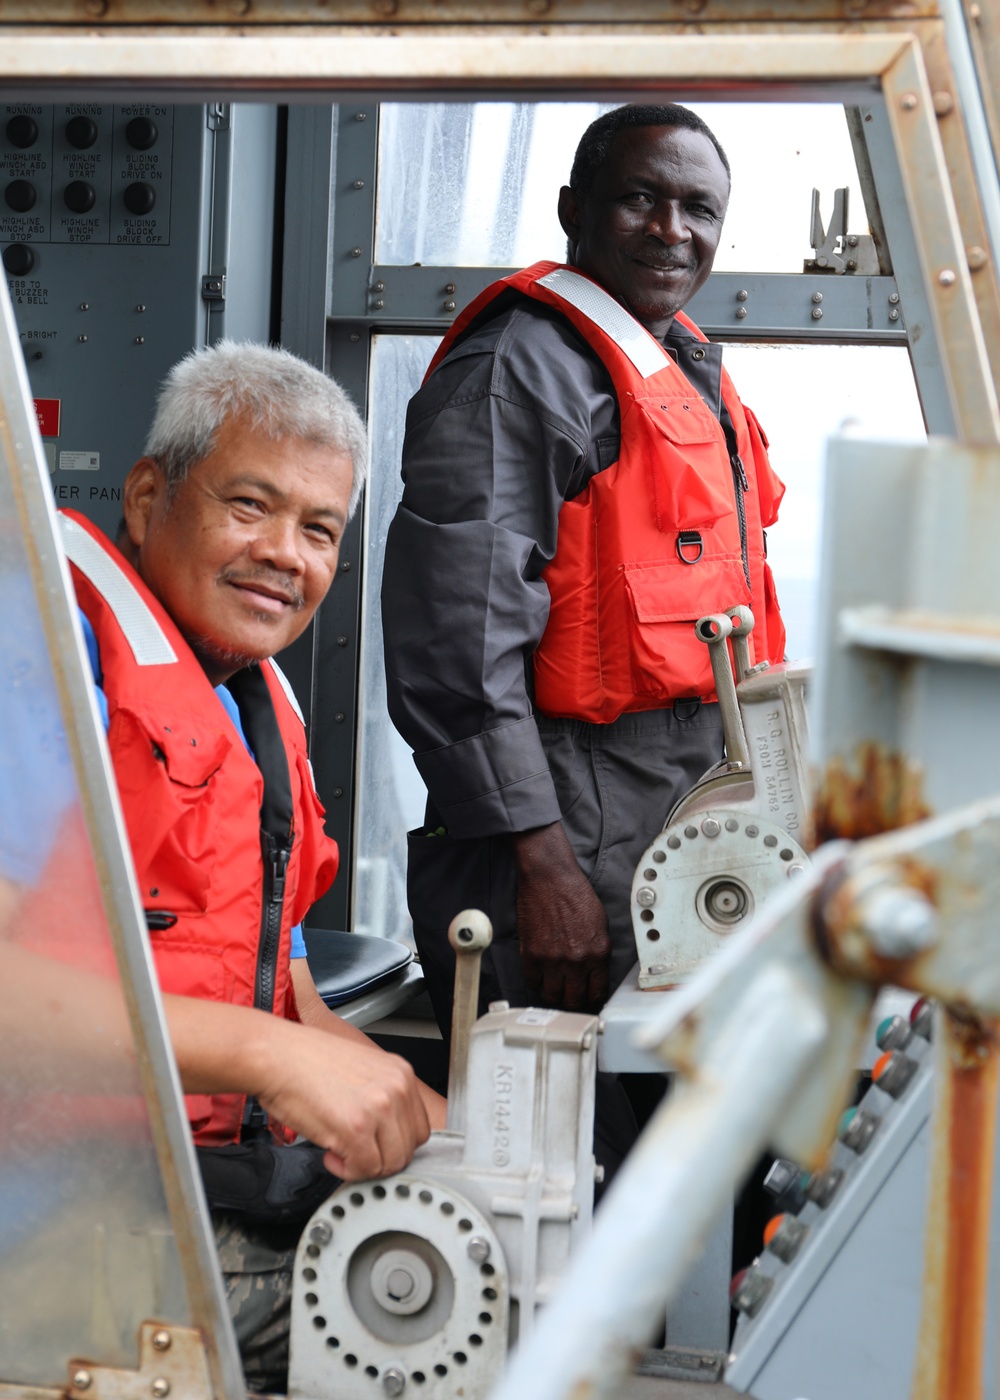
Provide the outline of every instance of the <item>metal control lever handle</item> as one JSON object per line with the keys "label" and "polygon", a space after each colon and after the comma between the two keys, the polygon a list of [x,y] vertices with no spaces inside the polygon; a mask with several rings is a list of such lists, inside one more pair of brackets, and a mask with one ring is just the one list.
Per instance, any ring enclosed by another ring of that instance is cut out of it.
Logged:
{"label": "metal control lever handle", "polygon": [[752,666],[748,639],[754,628],[755,621],[751,608],[741,605],[726,610],[732,624],[730,639],[735,670],[735,679],[737,685],[747,678],[755,668]]}
{"label": "metal control lever handle", "polygon": [[736,686],[727,641],[734,631],[733,619],[723,614],[713,614],[700,618],[695,625],[696,636],[708,645],[714,680],[721,712],[728,764],[731,769],[749,769],[749,753],[736,691]]}
{"label": "metal control lever handle", "polygon": [[472,1027],[477,1021],[481,955],[492,941],[493,929],[490,920],[482,911],[473,909],[463,911],[452,920],[448,930],[449,941],[456,954],[456,961],[449,1071],[447,1114],[447,1130],[464,1134],[465,1128],[467,1088],[467,1068]]}

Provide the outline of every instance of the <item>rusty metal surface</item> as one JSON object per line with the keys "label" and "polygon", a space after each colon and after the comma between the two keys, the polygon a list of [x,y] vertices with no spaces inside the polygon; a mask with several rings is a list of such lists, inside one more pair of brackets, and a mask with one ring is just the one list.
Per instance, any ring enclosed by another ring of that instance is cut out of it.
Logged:
{"label": "rusty metal surface", "polygon": [[143,1324],[140,1333],[140,1364],[136,1371],[92,1365],[87,1358],[75,1358],[69,1362],[66,1400],[148,1400],[149,1395],[164,1400],[168,1395],[178,1400],[214,1400],[215,1394],[210,1379],[207,1353],[202,1335],[196,1330],[149,1321]]}
{"label": "rusty metal surface", "polygon": [[[476,23],[481,24],[530,23],[542,20],[547,24],[606,22],[609,17],[607,0],[287,0],[141,0],[0,0],[0,24],[143,25],[153,23],[208,25],[233,24],[371,24],[389,19],[398,24]],[[771,0],[624,0],[614,6],[614,18],[618,23],[661,22],[707,25],[758,23],[855,23],[869,21],[905,23],[938,15],[938,5],[930,0]]]}
{"label": "rusty metal surface", "polygon": [[[994,380],[1000,380],[1000,278],[990,250],[990,241],[983,215],[955,82],[942,26],[932,25],[921,29],[921,44],[933,98],[934,107],[965,249],[965,257]],[[994,89],[997,83],[997,69],[984,81],[990,70],[980,68],[980,87],[995,149],[1000,133],[996,118]],[[996,7],[985,6],[991,25],[996,25]],[[1000,63],[1000,44],[994,36],[992,54]]]}
{"label": "rusty metal surface", "polygon": [[0,1382],[0,1400],[64,1400],[65,1392],[61,1389],[55,1389],[6,1383]]}
{"label": "rusty metal surface", "polygon": [[982,325],[979,319],[964,238],[957,215],[947,162],[938,129],[932,90],[920,45],[912,39],[882,75],[883,90],[930,308],[959,438],[972,443],[1000,442],[1000,410]]}
{"label": "rusty metal surface", "polygon": [[937,1090],[934,1117],[934,1141],[920,1335],[913,1400],[977,1400],[981,1395],[988,1292],[988,1264],[997,1089],[1000,1067],[1000,1045],[997,1038],[998,1023],[944,1010],[937,1059]]}
{"label": "rusty metal surface", "polygon": [[835,755],[826,766],[818,781],[814,808],[815,844],[837,839],[858,840],[909,825],[932,815],[923,795],[923,771],[921,765],[905,754],[888,751],[883,744],[868,742],[859,745],[850,767],[840,755]]}

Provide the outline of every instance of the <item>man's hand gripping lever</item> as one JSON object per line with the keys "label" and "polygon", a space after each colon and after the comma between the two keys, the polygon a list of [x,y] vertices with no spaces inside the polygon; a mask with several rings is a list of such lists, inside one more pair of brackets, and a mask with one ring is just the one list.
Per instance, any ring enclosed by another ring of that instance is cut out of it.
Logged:
{"label": "man's hand gripping lever", "polygon": [[491,944],[493,933],[492,924],[485,914],[478,910],[464,910],[452,920],[448,932],[449,941],[456,954],[456,962],[448,1085],[447,1128],[449,1132],[464,1133],[466,1124],[467,1074],[471,1033],[478,1016],[478,1003],[482,952]]}

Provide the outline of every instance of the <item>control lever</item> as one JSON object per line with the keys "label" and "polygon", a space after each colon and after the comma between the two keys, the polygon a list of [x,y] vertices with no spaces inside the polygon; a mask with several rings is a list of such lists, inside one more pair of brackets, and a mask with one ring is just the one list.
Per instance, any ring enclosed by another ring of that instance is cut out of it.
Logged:
{"label": "control lever", "polygon": [[448,930],[449,941],[456,954],[446,1127],[450,1132],[465,1133],[467,1073],[471,1032],[478,1017],[478,1005],[481,955],[492,941],[493,929],[490,920],[482,911],[471,909],[460,912],[452,921]]}
{"label": "control lever", "polygon": [[[708,645],[714,680],[722,718],[728,766],[731,770],[747,770],[749,766],[749,753],[727,641],[735,632],[738,645],[745,649],[745,659],[749,664],[749,650],[746,638],[750,629],[743,618],[734,619],[724,614],[713,614],[700,618],[695,625],[696,636]],[[738,666],[743,655],[742,650],[738,655]]]}
{"label": "control lever", "polygon": [[727,614],[733,625],[730,637],[735,673],[735,680],[737,685],[747,678],[755,668],[752,666],[748,639],[754,628],[754,619],[752,611],[746,606],[740,605],[727,610]]}

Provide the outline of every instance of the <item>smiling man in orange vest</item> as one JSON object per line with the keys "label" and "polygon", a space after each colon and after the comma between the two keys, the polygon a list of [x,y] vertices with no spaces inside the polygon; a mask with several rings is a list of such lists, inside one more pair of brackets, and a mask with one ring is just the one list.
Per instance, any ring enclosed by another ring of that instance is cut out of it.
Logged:
{"label": "smiling man in orange vest", "polygon": [[[325,833],[295,697],[271,657],[301,635],[335,578],[341,537],[362,490],[366,460],[365,429],[349,400],[328,377],[282,350],[223,342],[184,359],[166,379],[145,453],[124,483],[124,524],[116,546],[83,517],[67,511],[60,517],[175,1052],[215,1226],[232,1311],[251,1389],[270,1390],[284,1385],[292,1259],[301,1224],[340,1177],[354,1180],[399,1171],[433,1127],[444,1127],[445,1102],[420,1083],[405,1062],[386,1053],[324,1006],[310,974],[299,925],[338,872],[337,846]],[[310,1143],[290,1147],[297,1133]]]}
{"label": "smiling man in orange vest", "polygon": [[722,368],[721,354],[681,312],[710,274],[730,194],[729,164],[714,135],[694,112],[673,106],[619,108],[597,119],[583,136],[558,211],[568,242],[568,264],[541,263],[492,285],[456,320],[409,409],[403,456],[404,493],[387,542],[383,603],[389,707],[429,791],[426,826],[410,836],[408,883],[417,941],[441,1023],[447,1023],[451,960],[444,932],[451,914],[468,904],[488,909],[497,933],[484,963],[484,995],[576,1009],[599,1007],[636,959],[628,899],[635,864],[678,798],[724,753],[707,649],[694,638],[693,622],[703,614],[749,603],[755,614],[754,659],[776,661],[783,655],[784,633],[765,556],[764,528],[773,522],[783,488],[768,466],[765,438]]}

